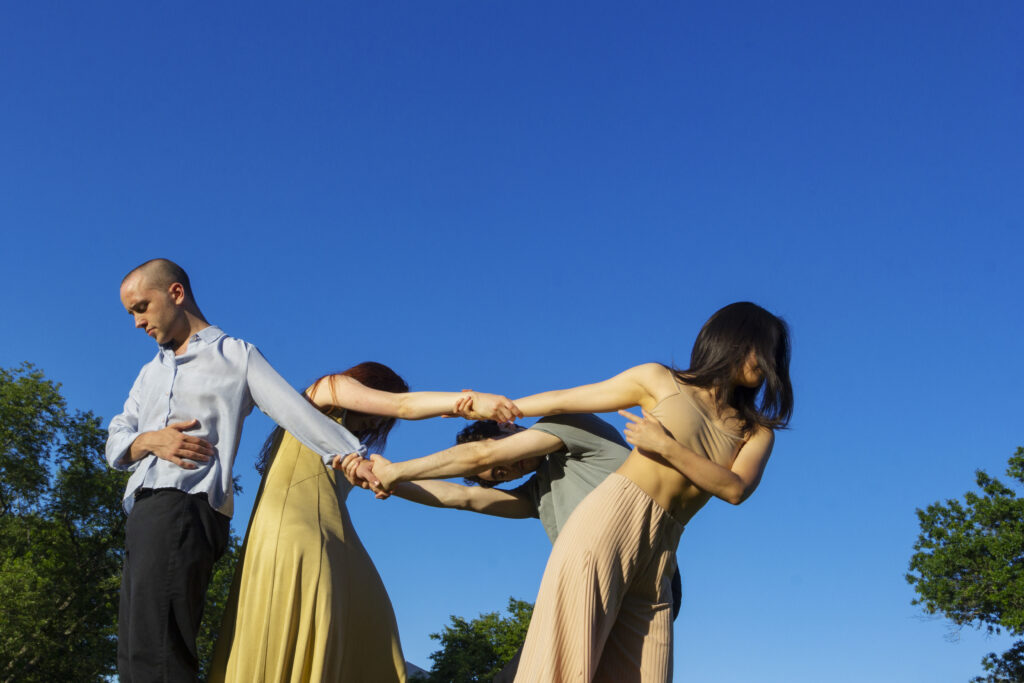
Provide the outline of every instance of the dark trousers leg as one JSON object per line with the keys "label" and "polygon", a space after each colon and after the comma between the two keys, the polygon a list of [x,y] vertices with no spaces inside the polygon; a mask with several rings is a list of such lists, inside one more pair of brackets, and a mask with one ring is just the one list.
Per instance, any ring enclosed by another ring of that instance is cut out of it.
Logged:
{"label": "dark trousers leg", "polygon": [[119,613],[118,667],[121,683],[196,683],[198,670],[196,639],[201,621],[205,595],[214,563],[224,551],[229,533],[229,519],[213,510],[206,501],[205,496],[189,495],[177,490],[159,490],[137,500],[127,520],[125,561],[122,579]]}
{"label": "dark trousers leg", "polygon": [[680,611],[682,596],[681,576],[677,565],[671,580],[671,589],[673,606],[672,607],[672,617],[673,621],[677,618]]}
{"label": "dark trousers leg", "polygon": [[510,661],[494,676],[493,683],[512,683],[515,678],[520,660],[523,650],[523,646],[521,645]]}

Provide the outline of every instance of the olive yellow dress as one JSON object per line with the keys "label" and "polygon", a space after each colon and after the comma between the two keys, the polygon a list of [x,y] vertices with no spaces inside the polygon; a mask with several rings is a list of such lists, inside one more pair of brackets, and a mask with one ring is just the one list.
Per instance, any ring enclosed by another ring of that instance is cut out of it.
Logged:
{"label": "olive yellow dress", "polygon": [[354,529],[344,503],[351,485],[290,434],[285,433],[261,484],[217,642],[209,681],[237,683],[299,683],[327,681],[382,683],[406,681],[406,672],[393,610],[382,581]]}

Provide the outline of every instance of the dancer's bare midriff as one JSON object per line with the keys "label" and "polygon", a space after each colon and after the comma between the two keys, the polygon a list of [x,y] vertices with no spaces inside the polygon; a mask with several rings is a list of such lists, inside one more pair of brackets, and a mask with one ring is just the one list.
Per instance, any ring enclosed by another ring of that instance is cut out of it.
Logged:
{"label": "dancer's bare midriff", "polygon": [[708,501],[712,496],[696,487],[684,476],[659,456],[648,457],[634,450],[616,472],[630,479],[679,522],[685,525]]}

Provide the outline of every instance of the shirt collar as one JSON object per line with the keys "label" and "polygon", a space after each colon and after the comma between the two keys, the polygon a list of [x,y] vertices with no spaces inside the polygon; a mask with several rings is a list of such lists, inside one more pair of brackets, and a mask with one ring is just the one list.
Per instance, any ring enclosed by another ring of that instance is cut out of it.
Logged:
{"label": "shirt collar", "polygon": [[210,325],[189,336],[188,348],[182,356],[176,356],[172,350],[165,348],[161,348],[159,355],[173,362],[175,358],[182,358],[186,356],[191,356],[196,350],[213,343],[226,335],[218,326]]}
{"label": "shirt collar", "polygon": [[210,325],[192,335],[190,339],[190,344],[198,340],[206,344],[212,343],[226,335],[218,326]]}

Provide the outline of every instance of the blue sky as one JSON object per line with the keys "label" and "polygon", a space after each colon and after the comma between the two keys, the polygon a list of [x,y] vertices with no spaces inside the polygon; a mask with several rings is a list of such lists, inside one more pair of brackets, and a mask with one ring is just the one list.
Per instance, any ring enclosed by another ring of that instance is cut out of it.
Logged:
{"label": "blue sky", "polygon": [[[922,617],[903,578],[917,529],[914,509],[967,491],[978,467],[997,474],[1024,437],[1020,415],[1021,269],[1024,163],[1024,9],[1014,2],[958,3],[561,3],[489,2],[312,4],[287,8],[257,3],[34,3],[0,10],[0,228],[3,232],[1,366],[32,361],[61,383],[71,404],[109,418],[119,410],[135,375],[155,350],[119,305],[116,286],[128,268],[157,255],[185,265],[208,319],[258,346],[295,387],[368,358],[392,365],[416,389],[482,389],[514,396],[592,381],[652,359],[685,364],[699,324],[725,302],[751,299],[786,317],[793,329],[796,412],[754,497],[736,509],[715,500],[691,522],[678,549],[685,594],[674,645],[677,680],[964,682],[979,671],[979,658],[1009,641],[964,630],[957,641],[945,621]],[[395,604],[406,658],[423,666],[447,617],[499,610],[510,596],[533,600],[550,546],[540,525],[374,500],[356,490],[349,508]],[[397,459],[425,454],[450,443],[457,420],[400,424],[386,454]],[[237,470],[244,479],[234,527],[241,534],[259,481],[249,466],[271,423],[258,414],[247,425]]]}

